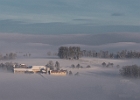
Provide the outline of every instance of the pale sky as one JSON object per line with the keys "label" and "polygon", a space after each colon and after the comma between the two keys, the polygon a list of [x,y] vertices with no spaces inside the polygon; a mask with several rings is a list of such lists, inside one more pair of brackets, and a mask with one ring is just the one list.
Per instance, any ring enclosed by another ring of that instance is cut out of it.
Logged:
{"label": "pale sky", "polygon": [[139,3],[140,5],[140,0],[0,0],[0,33],[24,33],[29,34],[27,33],[34,34],[88,34],[104,33],[113,32],[140,32],[140,22],[139,18],[140,14],[139,8],[140,9]]}

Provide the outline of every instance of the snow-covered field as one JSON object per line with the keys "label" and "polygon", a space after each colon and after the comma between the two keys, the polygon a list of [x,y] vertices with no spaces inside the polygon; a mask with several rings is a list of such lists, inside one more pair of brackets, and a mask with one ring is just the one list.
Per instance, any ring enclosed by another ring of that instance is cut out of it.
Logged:
{"label": "snow-covered field", "polygon": [[[22,58],[15,60],[10,61],[8,62],[13,62],[24,63],[28,65],[46,65],[48,61],[52,60],[55,64],[55,61],[59,61],[61,66],[61,68],[66,69],[73,72],[73,75],[70,76],[69,75],[65,76],[52,76],[44,74],[43,75],[35,74],[15,74],[7,72],[0,71],[0,99],[3,100],[139,100],[140,98],[140,86],[139,88],[140,80],[138,79],[130,79],[124,78],[120,76],[119,71],[120,68],[117,68],[116,65],[121,65],[119,66],[135,64],[140,65],[139,60],[133,59],[135,60],[129,59],[131,60],[115,60],[109,59],[87,58],[82,58],[79,60],[63,60],[56,57],[47,57],[45,58],[27,58],[29,59]],[[79,64],[85,67],[90,64],[91,68],[81,68],[79,69],[75,68],[71,68],[69,67],[73,64],[75,65]],[[114,63],[114,67],[107,68],[103,68],[101,64],[102,64],[102,62],[110,63]],[[77,71],[80,74],[77,76],[74,75]],[[0,61],[0,63],[2,62],[4,61]]]}
{"label": "snow-covered field", "polygon": [[[9,62],[26,63],[28,66],[33,65],[46,65],[51,59],[54,63],[59,60],[62,69],[67,69],[68,71],[72,71],[73,75],[62,76],[52,76],[44,74],[43,75],[37,74],[14,74],[6,71],[0,70],[0,100],[140,100],[140,88],[139,83],[140,85],[140,79],[129,79],[122,77],[119,73],[119,69],[123,66],[128,65],[132,65],[136,64],[140,66],[139,59],[123,59],[119,60],[111,59],[86,58],[82,58],[79,60],[63,60],[56,57],[47,57],[47,52],[51,51],[52,54],[57,52],[60,46],[80,46],[82,50],[86,49],[87,50],[97,50],[95,51],[106,50],[111,52],[113,51],[128,50],[132,50],[140,51],[140,33],[117,33],[95,34],[80,34],[58,35],[35,35],[12,33],[14,34],[6,34],[0,33],[0,54],[4,55],[10,52],[16,52],[19,59],[8,61],[0,61],[0,63]],[[107,68],[103,68],[101,64],[104,62],[109,63],[114,63],[114,67]],[[79,64],[85,68],[69,68],[72,64],[76,65]],[[31,53],[31,58],[23,57],[23,55]],[[91,66],[91,68],[86,68],[87,64]],[[73,74],[79,72],[78,77]],[[115,67],[120,64],[120,68]]]}

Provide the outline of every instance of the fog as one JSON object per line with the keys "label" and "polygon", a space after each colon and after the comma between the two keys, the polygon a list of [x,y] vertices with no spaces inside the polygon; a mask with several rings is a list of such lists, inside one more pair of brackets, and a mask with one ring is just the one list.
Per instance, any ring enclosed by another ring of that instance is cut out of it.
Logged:
{"label": "fog", "polygon": [[[52,62],[58,61],[60,62],[61,68],[65,69],[70,70],[74,73],[70,77],[69,75],[65,76],[53,76],[46,74],[31,74],[13,73],[1,70],[0,71],[0,96],[2,100],[94,100],[139,100],[140,98],[139,94],[140,92],[140,86],[139,88],[140,80],[138,79],[131,79],[122,77],[119,73],[119,69],[115,67],[118,63],[121,66],[129,64],[131,64],[131,60],[113,60],[109,59],[87,58],[83,58],[79,60],[75,61],[71,60],[64,60],[56,58],[31,58],[27,59],[23,59],[11,60],[9,61],[12,62],[24,63],[28,65],[44,65],[50,60],[54,61]],[[78,63],[84,67],[89,64],[91,65],[91,68],[87,69],[86,68],[80,69],[74,69],[70,68],[71,64],[73,64],[77,65]],[[108,62],[113,62],[114,64],[114,68],[104,68],[100,65],[103,61],[107,63]],[[139,64],[139,60],[133,60],[133,63]],[[77,71],[80,74],[77,76],[74,75]]]}
{"label": "fog", "polygon": [[38,56],[41,55],[46,55],[46,54],[48,51],[57,52],[58,48],[63,45],[66,46],[79,46],[83,49],[94,50],[101,50],[118,51],[123,49],[132,50],[140,50],[140,39],[139,41],[140,36],[139,33],[115,33],[97,34],[77,34],[59,35],[38,35],[28,34],[10,33],[1,33],[0,36],[0,49],[1,47],[0,53],[15,52],[29,52],[36,55],[38,54]]}
{"label": "fog", "polygon": [[[14,74],[10,72],[4,70],[0,70],[0,98],[3,100],[62,100],[119,100],[139,100],[140,98],[139,93],[140,95],[140,86],[139,88],[140,80],[138,79],[128,79],[120,76],[119,69],[115,68],[110,69],[105,69],[101,67],[101,63],[104,62],[108,63],[109,62],[113,62],[115,66],[119,64],[120,66],[131,64],[139,64],[139,60],[121,60],[101,59],[93,58],[76,60],[63,60],[56,57],[47,57],[47,52],[49,51],[53,52],[57,52],[59,46],[79,46],[83,49],[90,50],[104,50],[115,51],[124,49],[131,50],[140,50],[140,37],[139,33],[134,33],[135,35],[131,33],[113,33],[90,35],[83,34],[69,35],[41,35],[21,34],[15,33],[11,34],[7,33],[2,34],[1,32],[0,37],[0,48],[1,48],[0,52],[1,54],[9,52],[14,52],[18,53],[18,59],[12,60],[0,61],[0,63],[11,62],[24,63],[28,65],[46,65],[49,60],[58,61],[60,62],[61,67],[68,70],[72,70],[73,74],[72,76],[52,76],[44,74],[45,75],[35,74]],[[77,65],[78,63],[84,66],[90,65],[92,67],[89,69],[74,69],[68,68],[73,64]],[[26,53],[31,53],[32,58],[20,58],[19,55],[22,56]],[[77,72],[81,73],[78,76],[73,75]]]}

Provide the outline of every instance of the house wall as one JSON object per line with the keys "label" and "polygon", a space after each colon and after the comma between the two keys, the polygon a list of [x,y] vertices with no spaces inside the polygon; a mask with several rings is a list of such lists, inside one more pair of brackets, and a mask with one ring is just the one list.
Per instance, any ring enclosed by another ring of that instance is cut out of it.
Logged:
{"label": "house wall", "polygon": [[68,72],[62,71],[50,71],[50,75],[66,75],[67,73]]}

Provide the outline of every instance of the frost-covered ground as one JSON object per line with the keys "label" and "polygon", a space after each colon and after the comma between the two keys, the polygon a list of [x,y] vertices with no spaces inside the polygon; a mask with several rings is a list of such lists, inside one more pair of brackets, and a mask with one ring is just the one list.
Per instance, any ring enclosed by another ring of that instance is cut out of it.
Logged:
{"label": "frost-covered ground", "polygon": [[[34,74],[14,74],[0,69],[0,100],[140,100],[140,89],[139,85],[140,83],[140,79],[127,79],[120,76],[119,70],[122,66],[127,65],[131,65],[136,64],[140,66],[139,59],[132,59],[126,60],[128,59],[120,60],[107,59],[89,58],[83,58],[79,60],[63,60],[56,57],[47,57],[47,52],[51,51],[52,55],[57,52],[60,46],[80,46],[82,50],[95,50],[97,51],[104,50],[112,52],[115,52],[123,50],[132,50],[140,51],[140,33],[117,33],[95,34],[78,34],[56,35],[41,35],[21,34],[15,33],[11,34],[5,33],[0,33],[0,55],[4,55],[7,53],[12,52],[17,53],[19,59],[14,60],[7,62],[12,62],[23,63],[27,64],[28,66],[33,65],[46,65],[51,59],[55,64],[55,61],[59,61],[62,69],[66,69],[69,71],[71,70],[73,74],[72,76],[54,76]],[[101,67],[102,62],[110,63],[114,63],[114,67],[106,68]],[[75,65],[79,64],[84,67],[79,69],[73,68],[75,69],[69,67],[73,64]],[[31,53],[31,58],[23,57],[23,55]],[[79,75],[77,76],[73,75],[79,71]],[[84,68],[88,65],[92,68]],[[120,68],[119,68],[115,67],[120,64]],[[0,63],[5,62],[7,61],[0,61]]]}
{"label": "frost-covered ground", "polygon": [[[116,65],[121,65],[119,66],[135,64],[140,65],[139,60],[133,59],[135,60],[129,59],[131,60],[114,60],[108,59],[86,58],[82,58],[79,60],[63,60],[56,57],[49,57],[47,58],[29,58],[27,59],[23,58],[11,61],[13,62],[24,63],[28,65],[46,65],[49,60],[55,61],[59,61],[62,69],[72,70],[73,74],[72,76],[52,76],[44,74],[43,75],[35,74],[15,74],[7,72],[0,71],[0,99],[3,100],[139,100],[140,98],[140,86],[139,88],[140,80],[138,79],[127,79],[120,76],[119,71],[120,68],[117,68]],[[70,68],[71,64],[73,64],[77,65],[78,63],[84,67],[85,67],[90,64],[91,68],[86,68],[76,69]],[[114,67],[107,68],[103,68],[101,64],[103,62],[109,63],[108,62],[114,63]],[[80,74],[77,76],[74,75],[77,71]]]}

